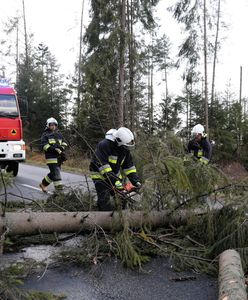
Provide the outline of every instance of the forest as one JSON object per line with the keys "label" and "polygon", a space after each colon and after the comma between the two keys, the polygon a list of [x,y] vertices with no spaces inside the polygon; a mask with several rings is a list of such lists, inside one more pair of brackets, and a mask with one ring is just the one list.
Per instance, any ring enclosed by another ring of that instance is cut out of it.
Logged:
{"label": "forest", "polygon": [[[0,41],[0,57],[9,57],[10,64],[1,65],[1,77],[11,77],[16,89],[22,117],[25,141],[29,152],[32,148],[40,151],[40,138],[48,118],[53,117],[58,120],[59,127],[69,145],[68,159],[76,158],[87,163],[97,144],[109,129],[125,126],[135,132],[136,146],[132,153],[142,184],[142,189],[134,199],[130,196],[128,210],[122,210],[118,202],[117,210],[109,214],[97,211],[96,203],[88,182],[88,168],[83,170],[87,192],[70,187],[67,193],[49,195],[45,201],[22,197],[32,203],[16,203],[7,198],[7,186],[11,184],[12,178],[1,173],[0,189],[5,199],[1,199],[0,236],[0,254],[21,249],[21,246],[34,243],[61,244],[59,233],[85,234],[79,248],[61,252],[57,259],[61,264],[75,263],[81,266],[101,264],[107,257],[116,256],[123,265],[129,268],[142,270],[143,265],[155,256],[171,258],[176,269],[189,269],[219,277],[219,299],[247,299],[244,273],[248,272],[247,215],[248,121],[246,99],[243,93],[243,66],[237,65],[239,76],[239,91],[234,91],[230,79],[222,91],[217,84],[219,57],[228,29],[223,11],[223,0],[175,0],[167,10],[184,33],[176,53],[168,34],[160,29],[163,21],[158,18],[157,7],[162,0],[98,0],[82,1],[78,29],[77,58],[73,63],[73,74],[62,74],[56,56],[44,42],[36,42],[35,33],[28,28],[29,17],[26,13],[26,0],[21,0],[21,14],[4,20],[3,31]],[[187,146],[193,126],[202,124],[213,147],[213,156],[210,164],[204,166],[187,152]],[[32,294],[24,294],[18,288],[12,296],[10,287],[18,281],[5,282],[4,277],[11,279],[12,270],[7,269],[0,277],[0,299],[2,294],[7,299],[51,299]],[[179,82],[171,84],[171,72],[179,72]],[[239,286],[230,287],[229,274]],[[225,265],[231,262],[235,270],[231,270]],[[237,297],[231,298],[233,290],[237,291]],[[85,25],[85,15],[90,18]],[[183,88],[174,89],[175,84]],[[17,239],[22,236],[22,243]]]}
{"label": "forest", "polygon": [[[246,163],[247,118],[245,98],[242,94],[242,67],[237,66],[238,71],[240,67],[240,84],[239,97],[232,89],[231,83],[227,81],[225,90],[220,91],[216,85],[216,70],[218,70],[218,58],[226,28],[223,18],[221,0],[211,1],[177,1],[169,9],[172,16],[182,27],[185,33],[177,53],[171,53],[171,43],[167,34],[159,30],[161,21],[155,15],[159,1],[90,1],[89,11],[85,11],[85,2],[82,3],[81,24],[78,48],[78,60],[74,62],[75,70],[73,75],[67,77],[61,73],[55,55],[50,52],[49,46],[42,43],[35,45],[33,32],[27,31],[24,0],[20,17],[9,18],[4,25],[4,36],[1,40],[0,55],[12,57],[12,67],[14,64],[15,85],[23,113],[23,119],[25,131],[25,139],[29,142],[37,141],[42,133],[46,119],[50,116],[57,118],[60,126],[72,139],[71,143],[87,152],[89,146],[76,134],[71,134],[75,128],[93,148],[109,128],[117,128],[124,125],[137,133],[143,133],[149,137],[172,132],[188,140],[192,127],[198,123],[203,124],[210,139],[216,142],[215,153],[222,153],[217,159],[228,160],[234,156]],[[179,69],[181,73],[181,91],[171,91],[168,83],[171,71]],[[159,84],[162,91],[159,99],[154,98],[154,89],[159,88],[155,83],[155,78],[159,73],[162,79]],[[90,14],[90,20],[86,28],[83,24],[84,14]],[[3,76],[8,66],[2,66]]]}

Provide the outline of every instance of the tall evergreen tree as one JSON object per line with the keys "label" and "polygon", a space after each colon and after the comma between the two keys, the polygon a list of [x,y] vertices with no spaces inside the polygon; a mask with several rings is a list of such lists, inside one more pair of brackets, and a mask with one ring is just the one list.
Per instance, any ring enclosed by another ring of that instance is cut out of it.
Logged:
{"label": "tall evergreen tree", "polygon": [[134,34],[133,26],[142,26],[150,29],[154,22],[152,14],[152,9],[159,1],[148,1],[124,0],[119,1],[107,0],[101,1],[91,0],[91,21],[87,27],[84,39],[87,46],[87,50],[84,59],[84,63],[81,67],[84,82],[82,95],[83,99],[80,108],[80,115],[74,118],[75,125],[82,131],[93,144],[102,137],[105,131],[112,127],[117,127],[121,125],[136,127],[139,121],[138,110],[141,87],[140,80],[142,80],[139,71],[139,59],[141,52],[137,47],[139,42]]}

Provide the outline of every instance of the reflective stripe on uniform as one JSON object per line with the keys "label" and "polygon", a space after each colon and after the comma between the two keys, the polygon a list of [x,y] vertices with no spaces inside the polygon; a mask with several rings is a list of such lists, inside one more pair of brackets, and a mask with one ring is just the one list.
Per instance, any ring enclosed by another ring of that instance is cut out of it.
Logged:
{"label": "reflective stripe on uniform", "polygon": [[64,149],[68,146],[67,143],[63,142],[62,141],[61,147]]}
{"label": "reflective stripe on uniform", "polygon": [[60,180],[55,181],[53,182],[55,187],[62,186],[62,181]]}
{"label": "reflective stripe on uniform", "polygon": [[136,173],[136,167],[134,166],[131,167],[126,169],[123,169],[123,170],[126,176],[127,175],[128,175],[132,173]]}
{"label": "reflective stripe on uniform", "polygon": [[209,161],[206,157],[202,157],[198,160],[201,162],[205,164],[208,164],[209,162]]}
{"label": "reflective stripe on uniform", "polygon": [[62,139],[58,139],[59,144],[61,145],[62,143]]}
{"label": "reflective stripe on uniform", "polygon": [[114,164],[118,163],[117,162],[118,157],[116,156],[109,156],[108,159],[109,162]]}
{"label": "reflective stripe on uniform", "polygon": [[46,182],[50,184],[50,183],[54,182],[46,175],[44,179],[45,179]]}
{"label": "reflective stripe on uniform", "polygon": [[122,166],[125,160],[125,156],[123,160],[122,160],[121,164]]}
{"label": "reflective stripe on uniform", "polygon": [[58,162],[57,158],[48,158],[47,160],[46,158],[46,163],[49,164],[51,164],[58,163]]}
{"label": "reflective stripe on uniform", "polygon": [[49,144],[55,144],[56,142],[56,140],[54,139],[48,139]]}
{"label": "reflective stripe on uniform", "polygon": [[50,146],[51,148],[51,145],[50,144],[46,144],[43,148],[44,151],[47,151]]}
{"label": "reflective stripe on uniform", "polygon": [[96,172],[93,173],[92,172],[90,176],[92,180],[104,180],[105,179],[100,173]]}
{"label": "reflective stripe on uniform", "polygon": [[113,171],[112,170],[111,166],[108,164],[104,165],[99,168],[99,170],[102,175],[106,173]]}

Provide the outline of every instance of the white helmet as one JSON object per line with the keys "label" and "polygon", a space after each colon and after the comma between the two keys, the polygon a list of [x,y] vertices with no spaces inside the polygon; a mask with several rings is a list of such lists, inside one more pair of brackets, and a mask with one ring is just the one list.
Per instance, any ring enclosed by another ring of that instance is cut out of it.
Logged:
{"label": "white helmet", "polygon": [[105,135],[105,137],[106,139],[111,141],[115,141],[114,133],[118,130],[115,129],[111,129],[107,131]]}
{"label": "white helmet", "polygon": [[204,132],[204,128],[203,125],[199,124],[198,124],[194,126],[191,133],[192,133],[192,135],[202,134],[203,136]]}
{"label": "white helmet", "polygon": [[46,125],[47,129],[49,126],[49,124],[56,124],[54,125],[58,126],[58,123],[56,119],[52,117],[48,119],[47,118]]}
{"label": "white helmet", "polygon": [[114,136],[116,141],[119,147],[120,146],[124,146],[130,148],[134,147],[135,145],[134,139],[134,135],[131,131],[131,130],[125,127],[121,127],[113,133],[113,137]]}

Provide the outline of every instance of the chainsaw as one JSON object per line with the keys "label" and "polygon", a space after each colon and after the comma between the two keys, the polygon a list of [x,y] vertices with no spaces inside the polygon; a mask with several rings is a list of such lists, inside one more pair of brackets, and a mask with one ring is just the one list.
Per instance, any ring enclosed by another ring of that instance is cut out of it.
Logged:
{"label": "chainsaw", "polygon": [[132,198],[141,193],[138,192],[140,191],[140,187],[138,188],[134,186],[131,182],[127,182],[123,187],[124,187],[124,192],[125,190],[124,195],[125,195],[124,199],[132,202],[136,202],[136,200]]}

